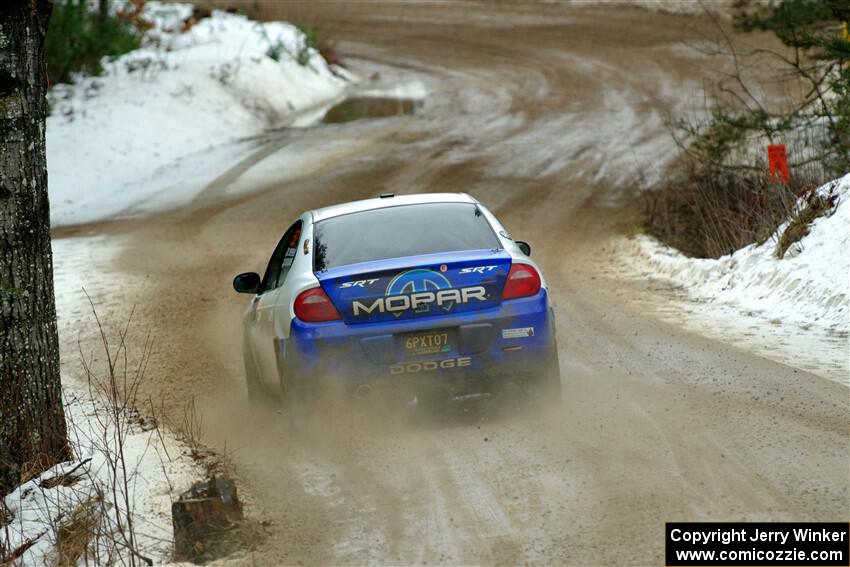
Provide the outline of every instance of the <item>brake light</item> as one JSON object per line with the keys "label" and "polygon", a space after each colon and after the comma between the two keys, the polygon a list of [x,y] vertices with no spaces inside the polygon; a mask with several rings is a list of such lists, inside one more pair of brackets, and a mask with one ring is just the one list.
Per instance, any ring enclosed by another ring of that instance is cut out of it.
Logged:
{"label": "brake light", "polygon": [[340,319],[339,313],[325,292],[321,287],[311,289],[307,290],[298,295],[294,303],[294,311],[296,316],[303,321],[308,322],[318,322],[336,320]]}
{"label": "brake light", "polygon": [[514,263],[511,267],[502,294],[502,300],[525,297],[534,295],[541,289],[541,280],[539,275],[535,269],[529,265]]}

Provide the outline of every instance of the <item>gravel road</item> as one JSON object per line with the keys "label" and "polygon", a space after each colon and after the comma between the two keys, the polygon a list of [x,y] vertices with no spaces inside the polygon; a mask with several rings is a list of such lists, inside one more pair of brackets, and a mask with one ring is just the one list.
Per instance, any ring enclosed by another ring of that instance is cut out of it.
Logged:
{"label": "gravel road", "polygon": [[[188,206],[170,213],[59,230],[55,238],[94,237],[120,248],[117,260],[98,263],[83,255],[56,268],[98,274],[88,286],[106,316],[123,314],[135,303],[135,324],[153,330],[157,344],[143,390],[177,419],[193,398],[201,415],[204,441],[229,455],[253,514],[269,521],[269,536],[259,543],[254,564],[663,564],[663,523],[680,520],[838,520],[847,519],[850,416],[847,387],[659,320],[631,299],[657,290],[617,280],[611,267],[610,238],[624,232],[633,217],[632,189],[643,176],[657,175],[659,163],[670,154],[660,113],[682,106],[714,62],[689,52],[682,43],[700,40],[708,20],[638,10],[527,4],[300,4],[259,3],[260,15],[315,24],[359,75],[376,77],[375,86],[421,82],[431,94],[414,115],[320,126],[305,131],[275,130],[257,140],[257,153],[211,183],[203,195]],[[241,314],[247,299],[232,292],[229,281],[238,271],[261,270],[280,234],[302,210],[388,192],[466,191],[488,205],[517,238],[529,241],[551,284],[557,313],[564,402],[560,411],[450,412],[422,420],[391,412],[377,404],[354,404],[319,415],[305,433],[292,433],[283,415],[251,412],[245,399],[240,356]],[[70,365],[84,312],[61,313],[65,362]]]}

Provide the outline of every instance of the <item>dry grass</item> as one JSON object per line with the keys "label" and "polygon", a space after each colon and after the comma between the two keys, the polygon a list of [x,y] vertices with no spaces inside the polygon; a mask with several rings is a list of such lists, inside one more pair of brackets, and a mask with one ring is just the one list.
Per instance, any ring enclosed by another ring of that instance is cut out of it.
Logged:
{"label": "dry grass", "polygon": [[183,553],[175,552],[175,561],[188,561],[198,564],[204,564],[237,553],[246,554],[254,551],[270,536],[269,523],[245,518],[220,531],[213,537],[199,539],[193,543],[191,549],[183,550]]}
{"label": "dry grass", "polygon": [[151,566],[150,559],[142,555],[137,547],[134,504],[135,477],[138,473],[137,466],[125,453],[125,442],[139,422],[137,409],[138,392],[145,375],[152,351],[152,339],[150,333],[145,334],[138,353],[129,354],[130,342],[128,338],[134,313],[133,309],[114,339],[110,339],[91,298],[83,290],[89,302],[99,337],[99,356],[86,355],[80,341],[78,345],[84,380],[87,384],[92,401],[102,400],[106,411],[93,413],[91,423],[93,433],[85,440],[91,448],[104,457],[101,485],[108,497],[100,499],[101,505],[100,523],[106,525],[103,541],[97,540],[96,558],[105,554],[123,557],[124,564],[134,567],[143,563]]}
{"label": "dry grass", "polygon": [[33,459],[24,463],[20,469],[20,480],[19,484],[23,484],[39,476],[40,474],[49,469],[56,464],[56,459],[42,453],[38,455]]}
{"label": "dry grass", "polygon": [[55,567],[75,567],[80,559],[87,551],[89,545],[95,536],[100,520],[101,506],[99,497],[88,499],[81,503],[70,515],[67,519],[59,525],[56,536],[56,544],[57,558],[54,564]]}
{"label": "dry grass", "polygon": [[[816,188],[822,184],[818,171],[799,172],[789,184],[771,183],[763,173],[696,166],[693,162],[683,161],[671,170],[667,182],[647,192],[644,198],[644,216],[642,230],[689,256],[701,258],[719,258],[753,243],[762,245],[774,235],[779,227],[789,219],[788,225],[779,237],[775,250],[776,257],[782,259],[790,247],[807,235],[811,224],[814,220],[831,212],[837,204],[837,195],[831,190],[825,194],[816,192]],[[805,204],[798,207],[801,197],[805,197]]]}
{"label": "dry grass", "polygon": [[797,187],[767,183],[762,176],[748,176],[735,172],[701,170],[672,176],[666,184],[647,192],[644,203],[644,228],[647,233],[693,257],[706,258],[717,258],[755,242],[764,242],[790,214],[797,200]]}
{"label": "dry grass", "polygon": [[33,538],[26,541],[16,549],[9,550],[5,550],[0,546],[0,567],[11,567],[15,566],[18,559],[31,547],[36,544],[40,536]]}
{"label": "dry grass", "polygon": [[837,197],[831,189],[825,196],[813,190],[807,194],[805,205],[792,213],[790,222],[781,235],[777,243],[774,254],[777,258],[782,259],[792,245],[796,243],[809,234],[811,224],[816,219],[829,214],[834,210],[837,204]]}

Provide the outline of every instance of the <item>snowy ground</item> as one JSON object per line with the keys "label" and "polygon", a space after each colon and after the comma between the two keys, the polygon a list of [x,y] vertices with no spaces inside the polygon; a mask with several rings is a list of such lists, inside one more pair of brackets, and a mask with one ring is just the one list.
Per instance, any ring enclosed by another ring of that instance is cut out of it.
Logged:
{"label": "snowy ground", "polygon": [[217,11],[181,34],[182,23],[193,13],[190,5],[147,2],[142,16],[155,25],[146,33],[142,48],[107,63],[101,77],[79,77],[72,85],[55,85],[50,93],[51,114],[47,121],[47,143],[52,221],[54,226],[82,223],[134,212],[136,206],[161,209],[182,203],[202,190],[205,182],[236,163],[254,148],[251,138],[271,126],[305,126],[320,118],[329,105],[343,98],[354,77],[340,69],[329,67],[316,50],[306,47],[304,34],[297,27],[281,22],[259,23],[238,15]]}
{"label": "snowy ground", "polygon": [[[560,2],[580,6],[595,6],[599,5],[608,6],[617,6],[636,7],[656,12],[683,15],[700,15],[708,11],[728,17],[735,5],[735,0],[546,0],[550,2]],[[757,5],[765,3],[769,0],[758,0],[754,3]]]}
{"label": "snowy ground", "polygon": [[633,6],[664,13],[690,15],[700,15],[709,10],[726,16],[734,5],[734,0],[568,0],[577,5],[591,5],[595,4],[606,5]]}
{"label": "snowy ground", "polygon": [[763,246],[752,245],[716,260],[688,258],[650,237],[642,235],[620,243],[620,257],[628,275],[646,280],[663,280],[681,292],[679,300],[655,305],[660,313],[700,332],[750,348],[765,356],[843,383],[850,383],[848,336],[850,332],[850,280],[847,275],[850,261],[850,174],[818,190],[822,192],[833,190],[838,194],[839,204],[831,216],[819,218],[812,224],[810,233],[790,249],[782,260],[773,256],[776,242],[785,224]]}
{"label": "snowy ground", "polygon": [[[122,274],[110,269],[126,242],[119,238],[81,236],[54,240],[56,304],[62,351],[62,379],[65,410],[74,460],[56,466],[22,485],[3,500],[11,522],[0,530],[0,549],[7,551],[26,548],[11,564],[16,567],[60,564],[56,546],[61,527],[85,516],[82,511],[87,510],[96,520],[90,529],[92,535],[87,554],[78,558],[77,565],[129,564],[127,513],[133,518],[133,542],[138,552],[158,565],[171,563],[173,546],[171,503],[193,483],[207,478],[207,457],[182,436],[174,433],[166,423],[156,423],[150,415],[141,415],[132,410],[115,413],[101,386],[105,371],[102,348],[90,345],[84,346],[86,359],[93,362],[96,379],[90,383],[75,342],[81,326],[92,327],[96,323],[86,293],[96,306],[114,356],[120,330],[127,319],[130,307],[115,300],[110,290],[121,283]],[[142,357],[146,330],[131,323],[127,340],[129,369]],[[134,388],[124,388],[122,366],[119,362],[119,407],[134,397]],[[71,471],[74,482],[50,487],[45,483]],[[123,462],[117,457],[119,445],[124,455]],[[122,493],[126,473],[128,493]],[[136,400],[137,404],[147,409],[147,403]]]}
{"label": "snowy ground", "polygon": [[[17,567],[60,564],[57,545],[62,533],[76,521],[82,523],[91,520],[87,553],[79,558],[79,565],[128,564],[129,543],[156,564],[170,563],[172,548],[171,503],[195,481],[205,478],[202,468],[192,457],[190,448],[165,429],[130,412],[121,412],[117,421],[108,407],[81,385],[66,377],[63,388],[70,438],[75,457],[74,461],[58,465],[20,486],[4,499],[8,523],[0,532],[0,549],[23,551],[9,564]],[[127,515],[132,517],[133,529],[127,529]],[[119,445],[123,451],[123,460],[119,459]],[[65,483],[51,484],[63,478]],[[124,439],[119,443],[119,431]]]}

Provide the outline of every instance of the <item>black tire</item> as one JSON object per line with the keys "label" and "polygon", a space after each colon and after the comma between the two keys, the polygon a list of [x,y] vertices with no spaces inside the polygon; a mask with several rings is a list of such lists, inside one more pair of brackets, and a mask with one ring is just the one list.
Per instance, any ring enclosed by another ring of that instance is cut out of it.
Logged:
{"label": "black tire", "polygon": [[244,353],[243,357],[246,381],[246,388],[250,405],[254,408],[269,409],[272,405],[272,399],[260,380],[259,374],[253,361],[250,357],[250,353]]}
{"label": "black tire", "polygon": [[551,353],[545,369],[542,384],[547,396],[553,404],[561,405],[562,401],[562,386],[557,341],[553,341],[553,345]]}
{"label": "black tire", "polygon": [[532,377],[531,381],[526,390],[529,397],[537,403],[547,404],[551,404],[555,406],[560,406],[562,402],[562,392],[557,342],[555,341],[544,362],[538,373]]}
{"label": "black tire", "polygon": [[279,408],[285,417],[290,420],[290,425],[294,425],[296,421],[294,413],[296,410],[296,403],[295,382],[287,371],[284,366],[279,348],[279,343],[276,341],[274,346],[277,364],[279,391]]}
{"label": "black tire", "polygon": [[296,429],[303,425],[315,403],[315,393],[311,388],[305,387],[305,383],[293,374],[293,370],[285,368],[279,355],[278,357],[279,396],[280,402],[279,407],[290,423]]}

